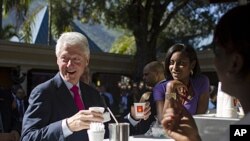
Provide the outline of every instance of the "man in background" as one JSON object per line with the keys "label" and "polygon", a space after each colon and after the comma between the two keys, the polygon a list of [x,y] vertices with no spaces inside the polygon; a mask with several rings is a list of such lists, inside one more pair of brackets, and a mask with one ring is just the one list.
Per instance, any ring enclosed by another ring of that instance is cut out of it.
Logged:
{"label": "man in background", "polygon": [[14,106],[15,104],[13,98],[11,94],[6,92],[1,88],[0,89],[0,140],[3,141],[19,141],[21,128],[21,122],[19,122],[17,117],[15,115]]}
{"label": "man in background", "polygon": [[11,91],[12,95],[14,99],[15,104],[15,108],[17,112],[17,116],[20,122],[22,122],[23,116],[28,106],[27,96],[23,88],[20,84],[16,84],[12,86]]}
{"label": "man in background", "polygon": [[140,99],[141,102],[146,102],[146,113],[147,113],[144,119],[137,119],[135,115],[135,112],[134,107],[132,104],[130,112],[127,116],[126,118],[128,119],[131,124],[132,128],[130,128],[132,134],[144,134],[151,129],[150,128],[150,127],[156,119],[155,115],[157,114],[156,109],[156,105],[154,100],[153,93],[158,90],[157,89],[158,84],[165,81],[164,70],[163,64],[161,62],[155,61],[149,62],[151,63],[146,64],[143,70],[143,79],[145,83],[148,87],[150,87],[151,90],[152,91],[143,93],[143,94]]}

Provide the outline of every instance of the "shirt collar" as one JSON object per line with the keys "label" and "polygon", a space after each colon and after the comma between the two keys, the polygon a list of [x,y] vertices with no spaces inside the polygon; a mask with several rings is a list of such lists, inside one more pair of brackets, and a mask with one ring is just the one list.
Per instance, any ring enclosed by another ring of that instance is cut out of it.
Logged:
{"label": "shirt collar", "polygon": [[[73,84],[69,83],[71,82],[66,81],[63,79],[62,79],[65,84],[69,90],[73,87]],[[75,85],[79,88],[81,88],[79,86],[79,82]],[[61,78],[62,76],[60,72]]]}

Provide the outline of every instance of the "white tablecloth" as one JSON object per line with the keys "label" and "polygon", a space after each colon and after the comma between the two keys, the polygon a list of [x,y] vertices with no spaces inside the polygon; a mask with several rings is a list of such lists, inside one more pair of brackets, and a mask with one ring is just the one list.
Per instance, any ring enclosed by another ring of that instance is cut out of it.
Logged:
{"label": "white tablecloth", "polygon": [[[136,136],[131,136],[129,137],[129,141],[175,141],[172,139],[160,138],[146,137],[142,135],[138,135]],[[109,139],[105,139],[104,141],[109,141]]]}
{"label": "white tablecloth", "polygon": [[193,116],[197,125],[199,132],[200,135],[202,139],[202,141],[218,141],[225,132],[229,129],[230,125],[240,120],[240,118],[232,118],[216,117],[216,115],[214,114],[204,114],[200,115],[195,115]]}

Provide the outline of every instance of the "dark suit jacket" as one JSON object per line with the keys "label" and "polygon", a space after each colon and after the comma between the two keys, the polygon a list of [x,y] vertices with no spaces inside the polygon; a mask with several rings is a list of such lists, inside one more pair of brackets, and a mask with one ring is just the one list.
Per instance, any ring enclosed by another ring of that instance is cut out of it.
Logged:
{"label": "dark suit jacket", "polygon": [[[2,131],[7,133],[11,131],[11,130],[15,130],[19,132],[20,134],[21,128],[21,124],[18,120],[18,116],[17,118],[16,113],[13,109],[12,106],[13,98],[11,94],[6,92],[0,88],[0,111],[1,115],[2,123],[1,123],[4,129],[3,130],[5,131]],[[1,130],[0,132],[2,132]]]}
{"label": "dark suit jacket", "polygon": [[[15,114],[15,117],[20,121],[18,122],[22,122],[23,115],[24,113],[22,115],[18,109],[18,106],[16,101],[15,100],[16,106],[17,107],[13,109]],[[25,112],[28,106],[28,102],[27,97],[26,100],[25,98],[23,102],[24,106],[23,104],[24,108],[24,112]],[[20,125],[20,127],[21,127],[21,126]]]}
{"label": "dark suit jacket", "polygon": [[[64,138],[61,125],[62,125],[62,120],[66,118],[70,117],[78,112],[77,108],[71,95],[70,92],[61,78],[59,72],[55,77],[39,85],[32,90],[29,100],[29,106],[24,116],[21,140],[24,141],[39,141],[43,140],[48,141],[88,141],[87,130],[84,130],[76,132],[66,138]],[[86,109],[92,106],[100,106],[104,107],[100,96],[98,92],[93,88],[81,82],[80,82],[81,95]]]}

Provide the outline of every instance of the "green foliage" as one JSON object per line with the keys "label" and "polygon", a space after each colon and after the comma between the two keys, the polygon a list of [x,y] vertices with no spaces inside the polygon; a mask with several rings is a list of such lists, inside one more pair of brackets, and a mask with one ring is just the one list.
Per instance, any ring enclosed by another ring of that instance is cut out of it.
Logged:
{"label": "green foliage", "polygon": [[194,2],[189,2],[186,7],[180,10],[175,16],[175,18],[172,18],[171,21],[168,26],[164,29],[162,33],[164,37],[171,40],[175,40],[175,42],[180,42],[192,45],[196,48],[200,42],[202,42],[203,39],[208,37],[213,31],[216,23],[222,14],[236,5],[235,3],[219,4],[209,4],[205,5],[200,3]]}
{"label": "green foliage", "polygon": [[57,39],[60,35],[62,33],[68,31],[72,31],[71,25],[70,25],[73,20],[73,12],[74,8],[69,6],[68,2],[65,0],[51,0],[50,6],[51,8],[51,17],[52,35]]}
{"label": "green foliage", "polygon": [[29,6],[29,5],[31,2],[31,0],[2,0],[3,14],[4,15],[8,14],[9,10],[11,10],[13,7],[16,11],[18,16],[24,16],[21,14],[26,14],[28,10]]}
{"label": "green foliage", "polygon": [[34,28],[35,18],[36,16],[40,11],[43,7],[41,6],[42,7],[37,7],[35,10],[30,13],[26,15],[26,19],[23,24],[22,27],[22,29],[20,31],[20,38],[23,42],[28,43],[32,43],[32,29]]}
{"label": "green foliage", "polygon": [[16,19],[17,21],[21,21],[25,20],[24,18],[29,8],[29,6],[31,2],[31,0],[1,0],[0,3],[1,1],[0,6],[1,4],[2,8],[0,12],[2,15],[0,17],[0,28],[1,34],[0,38],[3,39],[10,39],[12,35],[13,36],[17,36],[18,38],[17,34],[18,34],[16,30],[17,27],[15,27],[12,25],[7,25],[6,27],[2,28],[2,17],[8,14],[9,11],[14,9],[16,13]]}
{"label": "green foliage", "polygon": [[17,36],[16,32],[15,34],[15,30],[14,26],[13,26],[9,24],[10,25],[6,25],[3,29],[2,27],[2,31],[0,33],[0,38],[3,39],[9,39],[14,36]]}
{"label": "green foliage", "polygon": [[134,55],[136,51],[135,42],[135,40],[133,36],[125,35],[124,35],[120,37],[113,43],[111,50],[110,48],[110,53],[125,54],[130,55]]}
{"label": "green foliage", "polygon": [[21,36],[21,40],[25,42],[26,43],[31,43],[32,41],[32,35],[31,37],[32,33],[32,29],[31,26],[30,28],[31,24],[30,22],[33,20],[30,19],[24,23],[21,31],[20,32]]}
{"label": "green foliage", "polygon": [[[197,46],[201,40],[205,38],[210,35],[213,30],[214,26],[220,15],[232,7],[236,3],[209,4],[205,4],[201,1],[183,0],[142,0],[138,1],[124,0],[86,0],[81,2],[76,0],[74,7],[79,7],[74,9],[80,9],[77,17],[85,22],[91,21],[92,22],[99,22],[104,21],[108,26],[113,27],[121,27],[131,31],[136,38],[140,37],[146,39],[149,41],[154,40],[154,38],[160,39],[157,37],[163,33],[166,40],[176,40],[176,42],[181,42],[191,44]],[[198,41],[197,38],[201,38]]]}

